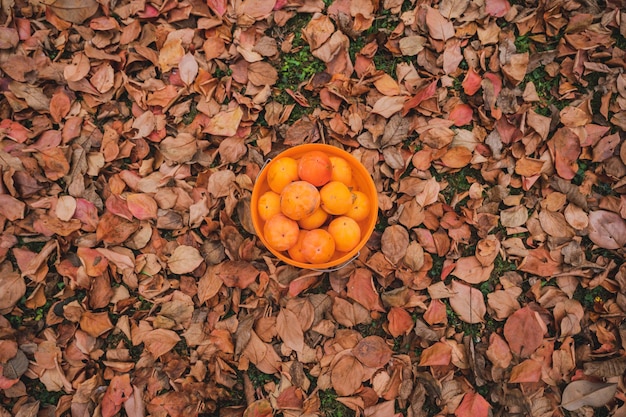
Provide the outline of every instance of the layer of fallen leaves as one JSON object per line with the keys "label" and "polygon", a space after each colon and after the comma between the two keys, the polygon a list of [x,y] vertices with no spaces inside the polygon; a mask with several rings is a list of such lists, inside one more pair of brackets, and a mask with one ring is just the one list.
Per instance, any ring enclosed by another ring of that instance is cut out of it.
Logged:
{"label": "layer of fallen leaves", "polygon": [[[450,0],[424,2],[393,0],[164,0],[56,0],[44,1],[4,0],[0,2],[0,372],[0,415],[145,416],[313,416],[332,412],[331,397],[361,416],[593,415],[593,406],[618,417],[626,415],[623,374],[626,367],[626,266],[622,263],[626,241],[626,15],[623,2],[576,0],[526,2]],[[259,242],[251,225],[249,201],[253,183],[265,160],[289,146],[321,140],[348,150],[371,171],[379,191],[380,221],[367,246],[352,264],[332,273],[301,270],[279,263]],[[300,50],[324,68],[297,86],[284,84],[301,68],[282,65],[284,58]],[[305,20],[300,34],[292,22]]]}

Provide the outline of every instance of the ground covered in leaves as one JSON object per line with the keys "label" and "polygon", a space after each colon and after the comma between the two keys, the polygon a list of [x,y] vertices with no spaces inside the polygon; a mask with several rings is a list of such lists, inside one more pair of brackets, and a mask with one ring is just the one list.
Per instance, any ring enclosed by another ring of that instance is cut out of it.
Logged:
{"label": "ground covered in leaves", "polygon": [[[118,0],[1,0],[0,19],[0,416],[250,416],[573,416],[625,416],[626,268],[623,263],[626,234],[626,15],[622,1],[394,0]],[[325,142],[348,150],[370,171],[378,189],[379,223],[355,262],[336,272],[301,270],[279,262],[260,243],[251,224],[249,204],[253,183],[265,161],[290,146]]]}

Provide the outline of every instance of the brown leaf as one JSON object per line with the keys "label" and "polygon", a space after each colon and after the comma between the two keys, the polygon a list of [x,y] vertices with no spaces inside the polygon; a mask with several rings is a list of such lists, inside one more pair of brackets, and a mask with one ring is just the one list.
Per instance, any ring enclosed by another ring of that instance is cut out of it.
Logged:
{"label": "brown leaf", "polygon": [[227,287],[234,287],[244,289],[254,282],[256,278],[259,274],[259,270],[249,263],[244,261],[225,261],[214,267],[214,273],[218,278],[222,280]]}
{"label": "brown leaf", "polygon": [[618,249],[626,246],[626,221],[616,213],[604,210],[598,210],[589,212],[589,237],[594,243],[603,248],[608,249]]}
{"label": "brown leaf", "polygon": [[550,277],[562,271],[560,264],[553,259],[548,251],[543,246],[529,251],[527,256],[524,257],[518,268],[519,270],[545,277]]}
{"label": "brown leaf", "polygon": [[451,274],[470,284],[478,284],[487,281],[490,277],[490,275],[494,268],[493,263],[487,266],[483,266],[477,257],[473,256],[461,258],[457,261],[454,269]]}
{"label": "brown leaf", "polygon": [[365,366],[371,368],[380,368],[386,365],[390,360],[393,352],[381,337],[377,336],[368,336],[359,341],[359,342],[352,350],[352,352],[357,359]]}
{"label": "brown leaf", "polygon": [[388,324],[389,332],[394,338],[399,336],[408,334],[412,329],[414,324],[413,320],[411,316],[405,309],[398,307],[392,307],[389,311],[387,315]]}
{"label": "brown leaf", "polygon": [[312,18],[302,31],[302,36],[308,43],[312,51],[317,49],[328,40],[335,30],[332,20],[326,14],[319,14]]}
{"label": "brown leaf", "polygon": [[485,12],[490,15],[496,17],[504,17],[508,12],[512,8],[508,0],[487,0],[485,4]]}
{"label": "brown leaf", "polygon": [[347,286],[347,295],[354,300],[366,308],[371,311],[384,311],[380,300],[379,295],[374,286],[373,277],[370,270],[363,268],[357,268],[350,276]]}
{"label": "brown leaf", "polygon": [[167,40],[160,49],[158,57],[158,61],[161,71],[166,72],[170,71],[173,68],[177,67],[184,55],[185,51],[182,45],[182,38],[172,37]]}
{"label": "brown leaf", "polygon": [[98,313],[89,311],[84,311],[80,319],[80,326],[82,330],[88,334],[93,337],[97,337],[105,333],[110,330],[114,327],[110,320],[109,316],[107,312],[102,312]]}
{"label": "brown leaf", "polygon": [[271,417],[273,414],[273,410],[270,402],[265,399],[254,401],[254,402],[247,407],[243,414],[243,417]]}
{"label": "brown leaf", "polygon": [[397,225],[393,225],[386,228],[383,233],[381,240],[382,251],[383,253],[391,263],[396,264],[406,255],[409,243],[409,235],[407,230],[403,226]]}
{"label": "brown leaf", "polygon": [[276,329],[284,344],[289,348],[299,353],[302,353],[304,348],[304,335],[302,329],[298,324],[298,317],[291,311],[284,308],[280,310],[276,319]]}
{"label": "brown leaf", "polygon": [[496,366],[505,369],[509,366],[513,358],[510,350],[508,345],[504,339],[496,333],[491,333],[489,341],[489,347],[486,352],[487,358]]}
{"label": "brown leaf", "polygon": [[380,141],[382,147],[391,146],[396,145],[402,142],[406,137],[409,131],[409,120],[403,117],[399,114],[395,114],[389,121],[385,126],[382,137]]}
{"label": "brown leaf", "polygon": [[266,86],[264,85],[272,86],[277,82],[278,78],[278,74],[275,68],[270,64],[266,62],[262,61],[258,61],[250,64],[248,68],[248,78],[251,83],[257,86]]}
{"label": "brown leaf", "polygon": [[192,134],[181,132],[175,137],[167,137],[160,143],[159,147],[164,156],[171,161],[179,163],[183,163],[191,161],[197,150],[197,140]]}
{"label": "brown leaf", "polygon": [[152,330],[143,336],[143,341],[147,351],[151,353],[154,358],[158,358],[170,351],[181,339],[174,331],[165,329],[155,329],[157,330]]}
{"label": "brown leaf", "polygon": [[54,0],[50,2],[45,2],[54,12],[58,17],[71,23],[80,24],[92,16],[98,11],[99,3],[95,0]]}
{"label": "brown leaf", "polygon": [[540,321],[538,314],[529,307],[526,306],[516,312],[508,318],[504,326],[504,335],[509,345],[512,352],[523,358],[529,357],[542,344],[545,331],[545,326]]}
{"label": "brown leaf", "polygon": [[133,194],[128,194],[126,199],[128,208],[134,217],[140,220],[156,219],[157,215],[158,207],[156,202],[153,198],[146,194],[132,193]]}
{"label": "brown leaf", "polygon": [[464,395],[463,399],[453,414],[457,417],[487,417],[492,414],[490,412],[491,407],[490,403],[485,400],[480,394],[473,391],[470,391]]}
{"label": "brown leaf", "polygon": [[542,364],[536,360],[532,359],[526,359],[526,360],[515,366],[511,369],[511,375],[509,381],[511,383],[528,383],[539,382],[541,378],[542,372]]}
{"label": "brown leaf", "polygon": [[439,10],[426,6],[426,24],[428,28],[430,36],[435,39],[440,40],[446,41],[450,38],[454,37],[455,33],[454,27],[451,21],[450,21],[443,16],[442,15]]}
{"label": "brown leaf", "polygon": [[467,95],[472,96],[477,93],[480,88],[481,88],[482,78],[473,68],[470,68],[466,74],[462,83],[463,90]]}
{"label": "brown leaf", "polygon": [[23,219],[25,214],[26,204],[23,202],[7,194],[0,194],[0,214],[6,218],[10,221],[14,221],[19,219]]}
{"label": "brown leaf", "polygon": [[420,358],[419,366],[446,366],[450,364],[452,357],[452,349],[450,345],[446,343],[442,342],[438,342],[423,351]]}
{"label": "brown leaf", "polygon": [[332,385],[337,394],[341,396],[348,396],[354,394],[360,388],[364,373],[363,367],[360,361],[352,355],[345,355],[338,360],[332,367],[330,377]]}
{"label": "brown leaf", "polygon": [[578,137],[571,129],[565,127],[557,130],[553,138],[549,143],[553,145],[554,151],[555,167],[559,176],[567,180],[571,180],[575,175],[578,169],[577,160],[581,152],[580,141]]}
{"label": "brown leaf", "polygon": [[203,259],[198,250],[192,246],[182,245],[176,248],[168,260],[168,266],[171,272],[180,275],[192,272],[202,263]]}
{"label": "brown leaf", "polygon": [[613,383],[607,383],[595,382],[584,380],[578,380],[570,383],[566,386],[562,394],[561,405],[564,409],[571,411],[577,410],[584,406],[601,407],[613,399],[617,390],[617,384]]}
{"label": "brown leaf", "polygon": [[451,284],[451,291],[454,293],[449,297],[450,306],[459,317],[463,321],[467,323],[480,323],[484,321],[484,316],[486,313],[486,308],[483,295],[478,289],[470,287],[455,280],[453,280]]}
{"label": "brown leaf", "polygon": [[124,374],[122,375],[117,375],[113,377],[101,401],[101,413],[103,417],[111,417],[118,413],[121,410],[122,406],[129,398],[133,394],[133,390],[130,384],[130,374]]}
{"label": "brown leaf", "polygon": [[227,137],[235,135],[243,116],[243,111],[239,105],[226,111],[221,111],[212,117],[203,132],[214,135]]}

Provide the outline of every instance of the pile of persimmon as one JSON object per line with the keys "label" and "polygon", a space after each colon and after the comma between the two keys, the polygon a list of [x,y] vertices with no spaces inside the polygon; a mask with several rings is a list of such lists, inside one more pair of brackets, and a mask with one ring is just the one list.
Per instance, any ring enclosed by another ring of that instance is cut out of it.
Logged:
{"label": "pile of persimmon", "polygon": [[260,196],[257,207],[259,215],[265,222],[263,229],[266,242],[276,251],[286,251],[291,259],[298,262],[316,264],[328,263],[336,254],[351,252],[361,241],[362,232],[359,223],[368,217],[370,210],[370,202],[368,196],[357,189],[352,176],[352,168],[345,159],[337,156],[330,156],[321,151],[309,151],[297,159],[289,157],[281,157],[275,160],[268,166],[267,183],[270,189]]}

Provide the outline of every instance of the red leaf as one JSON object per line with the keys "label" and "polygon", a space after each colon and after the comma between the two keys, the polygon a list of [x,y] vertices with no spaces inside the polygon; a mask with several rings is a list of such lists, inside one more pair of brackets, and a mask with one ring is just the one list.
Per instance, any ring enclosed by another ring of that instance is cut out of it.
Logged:
{"label": "red leaf", "polygon": [[101,410],[102,417],[111,417],[119,412],[124,402],[133,394],[133,390],[130,384],[130,374],[125,374],[120,376],[114,376],[102,399]]}
{"label": "red leaf", "polygon": [[473,391],[469,391],[471,392],[466,393],[461,402],[454,413],[455,417],[487,417],[489,414],[489,410],[491,406],[481,395]]}
{"label": "red leaf", "polygon": [[389,312],[387,316],[389,323],[389,332],[394,338],[408,333],[412,328],[414,324],[413,320],[411,316],[405,309],[398,307],[392,307]]}
{"label": "red leaf", "polygon": [[449,114],[448,119],[454,122],[455,126],[463,126],[468,124],[472,121],[473,117],[473,109],[468,104],[462,103],[456,105]]}
{"label": "red leaf", "polygon": [[406,115],[410,109],[416,108],[419,104],[428,99],[434,96],[438,84],[438,80],[435,80],[425,87],[419,90],[412,98],[408,100],[404,103],[402,115]]}
{"label": "red leaf", "polygon": [[526,306],[512,314],[507,320],[504,326],[504,335],[510,347],[511,351],[521,357],[529,357],[542,344],[545,327],[540,323],[540,319],[535,312],[530,307]]}
{"label": "red leaf", "polygon": [[421,355],[419,366],[445,366],[450,364],[452,357],[452,349],[450,345],[446,343],[442,342],[438,342],[423,351]]}
{"label": "red leaf", "polygon": [[464,79],[462,85],[464,91],[466,95],[473,96],[481,87],[482,77],[471,67],[466,74]]}
{"label": "red leaf", "polygon": [[380,301],[379,295],[375,288],[371,271],[364,268],[358,268],[351,275],[347,286],[348,290],[348,296],[366,308],[371,311],[378,311],[383,312],[385,311]]}
{"label": "red leaf", "polygon": [[486,13],[492,16],[497,17],[501,17],[505,16],[508,12],[510,10],[511,6],[507,0],[486,0],[485,9]]}

